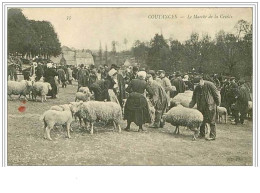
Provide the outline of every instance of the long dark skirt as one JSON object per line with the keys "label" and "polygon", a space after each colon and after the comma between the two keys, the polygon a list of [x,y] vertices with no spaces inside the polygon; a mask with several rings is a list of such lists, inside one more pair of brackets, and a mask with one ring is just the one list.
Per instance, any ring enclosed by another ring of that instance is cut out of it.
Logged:
{"label": "long dark skirt", "polygon": [[46,95],[49,96],[56,97],[58,90],[57,91],[57,86],[55,82],[54,77],[51,77],[50,79],[50,76],[46,82],[50,83],[50,84],[52,88],[52,90],[49,90],[48,94]]}
{"label": "long dark skirt", "polygon": [[149,111],[148,103],[146,99],[143,95],[139,93],[134,92],[130,94],[126,102],[124,112],[124,120],[126,120],[129,122],[133,122],[137,125],[139,126],[146,123],[151,123],[151,117]]}

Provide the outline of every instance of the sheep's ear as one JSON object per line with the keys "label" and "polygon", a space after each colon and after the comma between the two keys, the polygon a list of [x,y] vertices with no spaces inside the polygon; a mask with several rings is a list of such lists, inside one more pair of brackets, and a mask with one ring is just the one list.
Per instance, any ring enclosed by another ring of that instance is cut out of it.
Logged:
{"label": "sheep's ear", "polygon": [[80,102],[79,100],[79,104],[82,105],[83,103],[82,99]]}

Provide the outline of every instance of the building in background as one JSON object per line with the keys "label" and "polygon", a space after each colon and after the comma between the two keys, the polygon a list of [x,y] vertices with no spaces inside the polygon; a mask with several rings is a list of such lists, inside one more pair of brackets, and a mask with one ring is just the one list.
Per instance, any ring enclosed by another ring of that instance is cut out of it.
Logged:
{"label": "building in background", "polygon": [[83,64],[86,66],[90,66],[91,64],[95,64],[94,61],[92,54],[90,50],[79,50],[71,49],[66,46],[62,46],[62,54],[56,57],[51,57],[50,59],[55,63],[63,65],[65,64],[69,65],[76,66],[76,67],[82,64]]}

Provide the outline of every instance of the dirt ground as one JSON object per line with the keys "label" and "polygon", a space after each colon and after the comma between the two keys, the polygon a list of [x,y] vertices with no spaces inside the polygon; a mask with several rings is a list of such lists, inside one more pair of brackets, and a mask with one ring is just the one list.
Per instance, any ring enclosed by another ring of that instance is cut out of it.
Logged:
{"label": "dirt ground", "polygon": [[[56,165],[150,165],[215,165],[253,165],[252,157],[253,135],[252,121],[246,121],[246,125],[231,125],[230,121],[226,124],[217,124],[217,139],[214,141],[207,141],[203,138],[192,142],[192,132],[183,128],[180,129],[181,134],[177,136],[173,134],[174,127],[167,123],[163,129],[153,129],[146,126],[147,132],[143,133],[137,132],[137,126],[133,124],[130,132],[122,131],[122,133],[113,130],[112,126],[106,127],[97,124],[94,130],[94,134],[91,136],[88,131],[79,128],[79,122],[73,122],[72,126],[74,130],[71,134],[71,139],[66,138],[66,131],[62,128],[58,128],[51,131],[52,142],[43,138],[43,122],[39,121],[40,115],[54,105],[65,104],[74,101],[74,96],[77,88],[76,83],[65,88],[60,88],[59,91],[58,99],[47,99],[47,102],[41,103],[39,97],[38,102],[29,101],[25,104],[18,100],[18,96],[14,96],[14,101],[8,101],[8,165]],[[22,105],[26,107],[25,112],[19,112],[18,108]],[[122,120],[121,127],[126,127],[126,122]]]}

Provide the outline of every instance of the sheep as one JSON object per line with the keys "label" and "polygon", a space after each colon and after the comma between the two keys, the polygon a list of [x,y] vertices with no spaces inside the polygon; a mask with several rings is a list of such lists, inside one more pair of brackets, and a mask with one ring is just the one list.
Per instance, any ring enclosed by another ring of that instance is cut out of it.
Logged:
{"label": "sheep", "polygon": [[252,118],[252,113],[253,105],[252,101],[248,101],[248,117],[251,118]]}
{"label": "sheep", "polygon": [[203,121],[203,116],[201,112],[195,109],[188,108],[184,107],[180,104],[177,104],[177,106],[170,109],[167,113],[163,115],[163,120],[167,122],[173,124],[171,125],[176,126],[176,128],[174,132],[174,134],[179,134],[179,126],[185,126],[189,128],[190,130],[194,131],[193,140],[195,140],[199,133],[199,129]]}
{"label": "sheep", "polygon": [[[170,108],[174,107],[174,105],[175,107],[177,103],[179,103],[183,106],[188,108],[189,107],[189,103],[190,103],[192,99],[193,91],[186,91],[183,93],[178,93],[175,97],[170,100]],[[197,105],[195,105],[194,108],[195,110],[197,107]]]}
{"label": "sheep", "polygon": [[73,107],[74,106],[80,106],[80,110],[76,112],[82,113],[81,114],[81,116],[84,117],[83,119],[86,125],[86,122],[89,122],[91,127],[90,134],[93,134],[93,123],[98,120],[106,122],[111,121],[113,121],[114,129],[118,128],[119,133],[121,132],[121,128],[118,121],[122,120],[122,110],[120,105],[114,102],[91,101],[90,101],[86,102],[80,103],[71,103]]}
{"label": "sheep", "polygon": [[86,93],[84,94],[89,93],[90,93],[90,91],[88,87],[80,87],[78,91],[79,92]]}
{"label": "sheep", "polygon": [[89,93],[77,92],[75,95],[75,102],[77,102],[77,100],[81,101],[85,101],[83,102],[88,101],[89,101],[91,97],[91,94]]}
{"label": "sheep", "polygon": [[33,84],[32,93],[32,100],[33,98],[36,102],[36,97],[39,96],[41,96],[41,102],[46,101],[47,101],[46,96],[48,94],[49,90],[52,90],[52,88],[50,84],[51,83],[45,82],[36,82]]}
{"label": "sheep", "polygon": [[217,117],[219,124],[220,122],[220,118],[223,119],[223,114],[225,118],[225,123],[227,123],[227,117],[228,113],[227,115],[227,109],[225,107],[221,107],[217,106]]}
{"label": "sheep", "polygon": [[50,140],[52,140],[52,138],[50,136],[50,130],[53,129],[54,126],[61,125],[66,125],[67,131],[67,137],[71,139],[70,132],[71,123],[73,120],[72,116],[75,114],[74,110],[77,111],[79,110],[71,107],[73,106],[71,104],[69,105],[64,105],[64,109],[63,111],[53,110],[49,110],[45,111],[43,115],[39,118],[44,122],[44,138],[46,138]]}
{"label": "sheep", "polygon": [[51,106],[50,110],[54,110],[59,111],[69,110],[70,109],[70,105],[69,104],[65,104],[63,105],[59,105]]}
{"label": "sheep", "polygon": [[13,100],[11,96],[12,95],[19,95],[19,100],[22,95],[25,97],[25,100],[28,100],[26,96],[28,93],[29,95],[32,89],[32,83],[31,81],[23,80],[19,82],[15,81],[8,81],[8,86],[7,90],[8,96],[9,96],[11,100]]}

